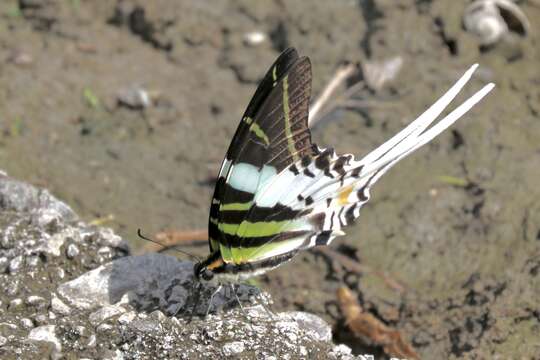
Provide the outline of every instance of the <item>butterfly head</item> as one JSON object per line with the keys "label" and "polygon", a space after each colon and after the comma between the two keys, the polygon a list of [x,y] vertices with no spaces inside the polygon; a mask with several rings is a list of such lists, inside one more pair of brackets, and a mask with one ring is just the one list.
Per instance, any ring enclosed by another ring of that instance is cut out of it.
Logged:
{"label": "butterfly head", "polygon": [[200,280],[205,281],[210,281],[214,278],[214,273],[209,269],[208,268],[204,262],[199,262],[194,265],[194,274],[196,278],[200,281]]}

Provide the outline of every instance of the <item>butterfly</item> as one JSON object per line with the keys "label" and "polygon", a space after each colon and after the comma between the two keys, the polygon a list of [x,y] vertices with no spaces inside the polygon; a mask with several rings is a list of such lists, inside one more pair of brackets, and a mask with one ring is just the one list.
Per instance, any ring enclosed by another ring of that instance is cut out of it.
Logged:
{"label": "butterfly", "polygon": [[309,58],[299,56],[295,48],[289,48],[282,53],[264,76],[248,106],[234,135],[220,169],[211,203],[208,228],[210,253],[206,259],[195,264],[194,270],[196,278],[208,281],[214,279],[220,282],[238,282],[266,272],[290,260],[300,251],[317,246],[330,244],[335,237],[344,235],[343,228],[353,222],[359,215],[361,207],[370,199],[370,187],[396,163],[430,141],[455,122],[493,89],[494,84],[488,84],[428,130],[429,125],[437,118],[470,79],[478,65],[473,65],[435,104],[397,134],[358,161],[351,154],[339,155],[331,148],[323,149],[312,143],[308,120],[311,85],[311,64]]}

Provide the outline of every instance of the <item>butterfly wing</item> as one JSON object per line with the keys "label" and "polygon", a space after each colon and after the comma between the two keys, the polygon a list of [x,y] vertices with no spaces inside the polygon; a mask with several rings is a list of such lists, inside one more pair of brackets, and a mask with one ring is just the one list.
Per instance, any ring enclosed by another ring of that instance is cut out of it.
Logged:
{"label": "butterfly wing", "polygon": [[227,262],[241,262],[241,249],[245,244],[246,239],[238,234],[239,227],[252,208],[255,195],[260,188],[283,170],[300,159],[313,153],[310,133],[307,125],[309,101],[311,89],[311,66],[309,60],[304,57],[300,58],[295,49],[288,49],[277,59],[263,79],[249,105],[234,136],[220,171],[212,200],[209,223],[209,241],[211,251],[220,251],[223,259]]}
{"label": "butterfly wing", "polygon": [[[493,88],[493,84],[487,85],[444,118],[429,129],[428,128],[456,96],[471,77],[476,67],[474,65],[455,85],[422,115],[389,140],[357,162],[351,154],[339,156],[332,149],[318,149],[313,156],[306,156],[282,171],[257,191],[252,209],[240,227],[239,234],[252,241],[249,236],[265,231],[274,235],[262,241],[257,241],[253,246],[243,250],[244,260],[257,261],[296,250],[303,249],[318,245],[328,245],[337,235],[343,235],[342,228],[350,223],[359,216],[361,206],[369,200],[371,186],[387,171],[399,161],[433,139],[450,126],[478,102]],[[245,246],[249,246],[249,241],[244,241]]]}

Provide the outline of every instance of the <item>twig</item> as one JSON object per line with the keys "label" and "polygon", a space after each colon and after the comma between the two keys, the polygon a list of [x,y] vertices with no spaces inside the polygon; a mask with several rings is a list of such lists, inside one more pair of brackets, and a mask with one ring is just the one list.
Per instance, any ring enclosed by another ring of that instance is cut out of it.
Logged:
{"label": "twig", "polygon": [[332,259],[336,261],[348,270],[354,272],[372,274],[381,278],[386,285],[391,289],[401,293],[405,292],[406,288],[396,280],[392,278],[384,272],[375,271],[370,267],[366,265],[361,264],[338,252],[330,248],[326,247],[318,247],[317,250]]}
{"label": "twig", "polygon": [[332,97],[339,86],[350,76],[356,71],[357,67],[356,65],[352,63],[339,68],[336,72],[331,80],[326,86],[323,90],[321,94],[314,102],[310,109],[308,123],[311,128],[321,119],[320,113],[322,109],[329,101]]}

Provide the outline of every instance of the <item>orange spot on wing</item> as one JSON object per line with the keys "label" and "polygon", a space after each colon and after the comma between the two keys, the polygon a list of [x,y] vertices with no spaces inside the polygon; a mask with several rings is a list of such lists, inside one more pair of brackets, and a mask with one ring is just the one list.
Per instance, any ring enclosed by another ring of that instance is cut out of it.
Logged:
{"label": "orange spot on wing", "polygon": [[353,189],[353,187],[354,186],[350,185],[346,187],[341,191],[339,192],[338,197],[338,204],[340,205],[344,205],[348,203],[348,198],[351,193]]}

